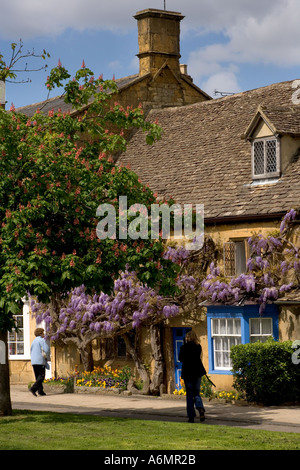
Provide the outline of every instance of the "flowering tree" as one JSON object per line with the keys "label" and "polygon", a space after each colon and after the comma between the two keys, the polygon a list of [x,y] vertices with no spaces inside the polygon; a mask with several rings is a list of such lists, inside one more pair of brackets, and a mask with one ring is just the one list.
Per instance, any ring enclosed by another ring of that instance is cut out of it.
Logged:
{"label": "flowering tree", "polygon": [[264,312],[267,302],[276,300],[285,294],[299,288],[300,284],[300,231],[297,227],[296,220],[298,212],[294,209],[291,209],[282,220],[279,231],[275,231],[265,237],[261,234],[257,234],[249,238],[248,242],[250,247],[250,257],[247,263],[247,272],[232,278],[225,277],[213,262],[210,266],[210,272],[206,278],[202,281],[199,293],[199,299],[208,299],[214,302],[218,302],[226,304],[237,303],[246,300],[254,300],[258,302],[260,306],[260,314]]}
{"label": "flowering tree", "polygon": [[[17,79],[18,72],[33,72],[47,68],[47,65],[35,68],[28,67],[27,60],[36,58],[44,60],[51,56],[44,50],[41,54],[36,54],[34,50],[25,52],[23,50],[23,43],[20,38],[19,44],[15,43],[11,43],[11,57],[7,62],[0,52],[0,108],[5,108],[5,87],[7,82],[14,83],[20,83]],[[8,362],[7,339],[7,328],[11,328],[11,320],[5,314],[5,308],[0,317],[0,351],[1,355],[0,366],[0,414],[11,414],[11,406],[9,390],[9,377]],[[21,66],[25,59],[26,61],[25,65]],[[3,299],[1,299],[1,304],[4,305]],[[24,84],[24,79],[20,82]],[[0,310],[3,308],[0,305]],[[28,78],[26,81],[30,81]]]}
{"label": "flowering tree", "polygon": [[[71,289],[84,283],[87,292],[99,291],[110,292],[120,270],[124,270],[127,262],[135,270],[141,281],[153,286],[156,282],[166,289],[176,274],[170,262],[160,259],[163,248],[162,239],[132,240],[128,237],[120,241],[108,238],[101,240],[96,236],[97,208],[101,203],[110,203],[119,214],[118,194],[127,196],[129,206],[137,202],[148,206],[157,200],[148,187],[144,186],[130,169],[115,166],[112,156],[126,147],[124,132],[132,128],[141,128],[145,131],[147,142],[151,143],[160,136],[160,128],[155,124],[146,122],[141,107],[125,109],[116,102],[111,103],[111,95],[117,93],[116,82],[94,78],[91,71],[84,65],[64,87],[65,100],[79,110],[75,116],[68,113],[50,111],[46,116],[39,108],[31,118],[16,112],[12,105],[10,113],[0,109],[0,216],[1,220],[0,237],[0,322],[1,340],[6,341],[7,331],[14,327],[13,315],[20,311],[22,300],[29,293],[41,302],[51,305],[52,311],[59,312],[62,300]],[[47,82],[48,89],[63,85],[63,81],[69,78],[68,72],[60,65],[50,73]],[[160,265],[166,268],[161,272]]]}

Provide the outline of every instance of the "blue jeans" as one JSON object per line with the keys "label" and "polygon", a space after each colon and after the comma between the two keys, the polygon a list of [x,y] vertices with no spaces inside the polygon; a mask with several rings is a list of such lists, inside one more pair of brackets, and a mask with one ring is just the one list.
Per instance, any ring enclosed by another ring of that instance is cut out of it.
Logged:
{"label": "blue jeans", "polygon": [[202,399],[200,395],[201,377],[199,377],[195,379],[186,379],[184,380],[186,391],[186,400],[187,414],[189,419],[193,419],[196,415],[195,410],[195,408],[198,410],[203,409],[204,412],[205,410],[203,404]]}

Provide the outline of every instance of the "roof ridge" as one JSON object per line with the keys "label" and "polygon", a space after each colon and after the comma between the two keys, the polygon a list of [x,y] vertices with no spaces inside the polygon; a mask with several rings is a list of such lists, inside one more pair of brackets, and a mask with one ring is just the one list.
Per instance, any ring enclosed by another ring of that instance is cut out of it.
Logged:
{"label": "roof ridge", "polygon": [[[259,93],[263,90],[272,89],[285,84],[289,84],[293,83],[296,79],[278,82],[265,86],[243,91],[227,96],[225,96],[195,103],[193,103],[183,106],[172,107],[158,108],[151,109],[151,113],[157,113],[157,111],[163,111],[170,110],[172,113],[179,109],[184,110],[188,110],[192,108],[206,106],[212,106],[217,103],[222,103],[225,101],[230,101],[237,98],[242,97],[250,93],[254,94]],[[290,108],[294,110],[300,109],[300,105],[294,105],[291,103],[290,105],[286,105],[281,107],[286,109]],[[274,108],[270,106],[262,105],[262,109]]]}
{"label": "roof ridge", "polygon": [[58,95],[56,96],[51,98],[47,98],[44,100],[34,103],[32,103],[28,105],[26,105],[16,108],[17,111],[19,111],[25,108],[31,107],[47,103],[51,103],[49,102],[59,99],[61,99],[63,95]]}

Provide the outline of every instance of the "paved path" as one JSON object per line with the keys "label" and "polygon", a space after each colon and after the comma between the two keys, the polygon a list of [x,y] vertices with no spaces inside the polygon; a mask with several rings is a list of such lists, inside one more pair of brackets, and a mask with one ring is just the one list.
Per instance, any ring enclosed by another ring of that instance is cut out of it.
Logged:
{"label": "paved path", "polygon": [[[26,385],[11,385],[11,399],[13,409],[22,409],[38,411],[50,411],[54,412],[88,414],[107,417],[120,417],[136,419],[186,422],[185,399],[166,398],[136,395],[126,396],[108,392],[104,394],[85,393],[63,394],[51,394],[35,397],[29,392]],[[203,424],[222,425],[265,430],[300,433],[300,406],[276,407],[243,406],[205,402],[206,420]]]}

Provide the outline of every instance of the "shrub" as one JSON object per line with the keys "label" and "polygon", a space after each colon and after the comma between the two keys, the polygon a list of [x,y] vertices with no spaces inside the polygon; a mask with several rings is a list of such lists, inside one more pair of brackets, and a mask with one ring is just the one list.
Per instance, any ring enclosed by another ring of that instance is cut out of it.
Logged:
{"label": "shrub", "polygon": [[300,399],[300,366],[293,363],[292,358],[293,350],[291,341],[281,342],[283,343],[276,342],[271,338],[266,343],[253,343],[233,346],[231,349],[232,368],[234,375],[234,388],[239,391],[245,394],[245,398],[251,402],[261,403],[267,405],[277,405],[286,402],[298,402]]}

